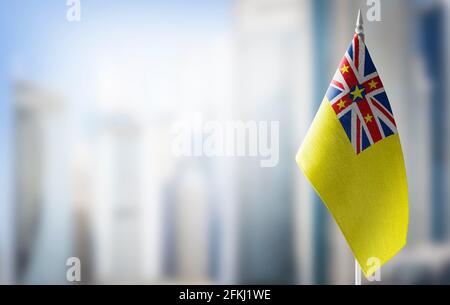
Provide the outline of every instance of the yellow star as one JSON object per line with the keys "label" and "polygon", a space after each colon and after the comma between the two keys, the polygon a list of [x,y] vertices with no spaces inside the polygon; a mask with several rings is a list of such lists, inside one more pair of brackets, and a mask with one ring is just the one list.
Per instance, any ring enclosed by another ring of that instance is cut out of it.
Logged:
{"label": "yellow star", "polygon": [[350,72],[349,71],[349,66],[345,65],[340,69],[342,74]]}
{"label": "yellow star", "polygon": [[372,116],[368,113],[364,118],[366,122],[367,123],[372,122],[373,116]]}
{"label": "yellow star", "polygon": [[372,79],[371,82],[369,82],[370,89],[376,89],[378,84],[378,82],[376,82],[376,81]]}
{"label": "yellow star", "polygon": [[339,106],[339,110],[340,110],[346,107],[346,102],[344,100],[340,100],[338,104],[337,105]]}
{"label": "yellow star", "polygon": [[353,96],[353,101],[354,101],[358,98],[363,98],[362,93],[366,89],[362,88],[358,87],[360,86],[356,86],[353,92],[349,93]]}

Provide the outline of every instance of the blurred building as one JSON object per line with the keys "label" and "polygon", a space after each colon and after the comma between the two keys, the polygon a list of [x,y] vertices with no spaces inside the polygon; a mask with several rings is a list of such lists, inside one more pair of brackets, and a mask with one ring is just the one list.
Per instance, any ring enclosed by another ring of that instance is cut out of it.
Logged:
{"label": "blurred building", "polygon": [[414,35],[412,35],[416,63],[419,69],[411,79],[414,84],[413,89],[416,94],[410,98],[409,103],[413,103],[420,111],[415,111],[404,104],[410,118],[409,123],[410,133],[407,139],[408,143],[407,153],[410,157],[409,172],[411,215],[409,245],[396,262],[391,273],[392,278],[390,282],[417,283],[448,283],[450,279],[450,229],[448,223],[450,208],[450,195],[448,191],[449,173],[449,129],[448,118],[450,114],[448,83],[449,68],[448,57],[450,32],[448,19],[449,15],[449,1],[418,1],[411,14],[414,18]]}
{"label": "blurred building", "polygon": [[66,260],[71,250],[71,221],[69,196],[70,192],[68,163],[69,155],[68,147],[65,143],[64,105],[60,97],[30,82],[21,81],[16,83],[15,87],[14,132],[14,160],[15,168],[14,183],[15,197],[11,203],[14,207],[14,220],[15,262],[15,281],[27,283],[47,283],[60,282],[65,279]]}
{"label": "blurred building", "polygon": [[[295,164],[296,149],[302,135],[307,130],[307,123],[312,116],[311,104],[306,101],[312,101],[311,79],[308,72],[312,67],[310,61],[303,59],[311,57],[311,45],[312,37],[310,19],[311,5],[310,1],[267,1],[242,0],[234,2],[235,23],[234,27],[236,50],[236,93],[235,100],[236,118],[245,121],[280,121],[280,130],[288,130],[293,133],[280,132],[280,162],[275,168],[260,168],[258,162],[245,159],[237,161],[240,169],[236,174],[240,207],[240,252],[239,275],[241,283],[291,283],[296,281],[296,271],[309,274],[310,257],[305,259],[306,264],[296,265],[295,254],[310,253],[311,244],[308,236],[311,224],[308,220],[310,208],[304,205],[299,209],[294,203],[297,196],[306,200],[309,196],[304,180],[298,176]],[[298,227],[299,235],[294,232],[294,223],[302,221]],[[294,240],[298,240],[301,245],[298,249]]]}
{"label": "blurred building", "polygon": [[209,283],[213,277],[210,268],[210,263],[212,259],[211,245],[213,232],[212,227],[213,223],[209,220],[213,216],[212,196],[208,181],[208,161],[192,160],[189,165],[181,162],[176,174],[169,182],[164,203],[165,227],[166,233],[165,252],[166,276],[176,281],[199,283]]}
{"label": "blurred building", "polygon": [[139,206],[142,199],[141,194],[142,183],[139,160],[139,150],[141,132],[137,123],[124,116],[113,117],[105,120],[98,140],[97,155],[94,174],[95,192],[95,218],[93,224],[95,235],[96,254],[95,265],[97,269],[97,279],[101,282],[107,281],[128,282],[137,282],[140,278],[139,268],[141,260],[140,255],[141,245],[139,241],[141,232],[139,228],[141,223]]}

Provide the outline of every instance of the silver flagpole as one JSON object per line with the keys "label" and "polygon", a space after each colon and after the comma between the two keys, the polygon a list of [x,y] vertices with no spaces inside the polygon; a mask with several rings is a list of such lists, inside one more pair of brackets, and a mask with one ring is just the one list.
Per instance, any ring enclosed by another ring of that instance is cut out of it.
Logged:
{"label": "silver flagpole", "polygon": [[356,24],[355,33],[362,38],[363,42],[365,38],[364,31],[363,22],[363,18],[361,12],[361,10],[359,10]]}
{"label": "silver flagpole", "polygon": [[[364,42],[365,37],[364,33],[363,20],[361,13],[361,10],[359,10],[356,24],[355,32]],[[355,257],[355,285],[360,285],[362,284],[361,277],[362,271],[361,273],[361,268],[358,262]]]}
{"label": "silver flagpole", "polygon": [[361,273],[362,275],[361,269],[357,260],[355,258],[355,285],[361,285],[362,281],[361,283]]}

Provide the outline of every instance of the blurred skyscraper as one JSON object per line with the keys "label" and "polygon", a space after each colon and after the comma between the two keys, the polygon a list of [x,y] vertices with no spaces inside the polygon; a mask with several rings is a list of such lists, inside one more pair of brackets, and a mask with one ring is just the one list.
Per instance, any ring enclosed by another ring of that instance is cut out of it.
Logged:
{"label": "blurred skyscraper", "polygon": [[[303,198],[309,197],[296,191],[303,184],[296,180],[295,155],[300,136],[307,128],[306,123],[311,116],[311,92],[308,72],[311,67],[310,62],[303,59],[311,56],[309,24],[310,1],[266,1],[242,0],[235,2],[234,11],[235,16],[236,70],[236,94],[235,105],[241,110],[235,114],[239,120],[255,120],[280,121],[280,130],[287,131],[280,134],[280,163],[275,168],[259,168],[258,163],[247,160],[239,160],[238,180],[241,210],[240,221],[240,282],[245,283],[293,283],[296,279],[296,270],[307,272],[308,264],[299,265],[297,270],[295,265],[296,239],[301,243],[300,253],[309,253],[309,241],[304,232],[309,232],[309,221],[303,215],[294,216],[297,210],[294,199],[297,195]],[[301,220],[307,220],[298,226],[300,233],[297,237],[294,231],[294,223]],[[305,210],[298,213],[308,213],[309,209],[304,206]]]}
{"label": "blurred skyscraper", "polygon": [[135,282],[140,280],[139,273],[140,259],[139,255],[141,246],[139,242],[140,232],[139,227],[141,222],[139,206],[142,199],[141,194],[142,181],[140,177],[139,164],[139,148],[141,131],[138,124],[126,116],[117,115],[110,117],[103,121],[97,143],[95,169],[93,173],[95,177],[95,217],[92,224],[95,231],[95,266],[97,266],[97,280],[104,282],[112,279],[118,283]]}
{"label": "blurred skyscraper", "polygon": [[15,197],[11,203],[14,207],[14,216],[15,264],[15,277],[17,281],[28,283],[50,283],[63,280],[65,276],[65,264],[71,250],[71,224],[69,199],[70,185],[68,162],[69,158],[67,146],[64,142],[64,105],[61,98],[29,82],[21,81],[16,83],[15,90],[15,127],[14,131]]}

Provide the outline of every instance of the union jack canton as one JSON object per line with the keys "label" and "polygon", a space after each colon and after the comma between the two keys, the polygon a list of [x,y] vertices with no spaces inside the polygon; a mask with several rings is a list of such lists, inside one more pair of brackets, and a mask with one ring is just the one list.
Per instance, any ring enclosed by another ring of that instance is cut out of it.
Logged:
{"label": "union jack canton", "polygon": [[392,135],[397,133],[397,127],[389,101],[381,80],[374,65],[363,39],[356,33],[351,43],[334,76],[326,95],[343,127],[356,153],[359,154],[381,140]]}

